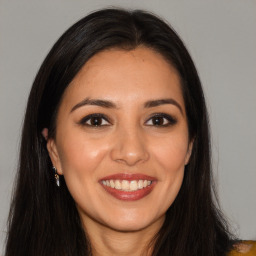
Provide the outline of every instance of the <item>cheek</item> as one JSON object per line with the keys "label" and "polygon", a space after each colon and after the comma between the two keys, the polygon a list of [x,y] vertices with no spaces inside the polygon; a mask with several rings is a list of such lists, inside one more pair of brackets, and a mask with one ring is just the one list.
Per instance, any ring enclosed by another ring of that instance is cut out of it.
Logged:
{"label": "cheek", "polygon": [[83,177],[93,174],[101,162],[108,150],[108,146],[106,144],[96,140],[91,140],[85,137],[77,136],[71,132],[72,136],[67,137],[63,140],[61,140],[61,144],[58,150],[61,164],[62,171],[65,179],[73,177],[71,176],[76,176],[80,179],[83,179]]}
{"label": "cheek", "polygon": [[164,140],[162,140],[158,147],[154,147],[153,149],[154,153],[153,154],[158,164],[161,166],[165,173],[165,176],[172,175],[170,176],[175,176],[175,174],[181,170],[184,170],[185,163],[188,150],[188,144],[187,140],[185,136],[170,136],[170,137]]}
{"label": "cheek", "polygon": [[99,188],[95,186],[98,182],[100,166],[103,161],[103,159],[108,151],[108,148],[105,143],[89,139],[84,136],[83,137],[76,135],[73,133],[68,133],[73,135],[64,137],[66,139],[61,140],[61,144],[58,149],[62,171],[66,184],[70,193],[74,199],[77,204],[83,209],[86,209],[95,203],[91,200],[94,198],[95,193]]}
{"label": "cheek", "polygon": [[157,194],[154,200],[156,202],[154,206],[158,206],[158,215],[164,214],[167,210],[172,204],[177,196],[180,190],[183,181],[184,173],[185,160],[187,153],[187,141],[186,136],[179,136],[175,134],[176,136],[172,135],[167,138],[158,141],[158,143],[153,146],[151,151],[153,158],[154,169],[158,170],[158,177],[159,185],[157,188]]}

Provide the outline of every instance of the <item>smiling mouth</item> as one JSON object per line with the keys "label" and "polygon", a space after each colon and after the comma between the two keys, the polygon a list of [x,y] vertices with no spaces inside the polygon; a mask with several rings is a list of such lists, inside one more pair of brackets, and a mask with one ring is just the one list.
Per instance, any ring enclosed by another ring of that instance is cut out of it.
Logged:
{"label": "smiling mouth", "polygon": [[116,174],[106,177],[105,177],[99,181],[99,182],[108,193],[119,200],[132,201],[141,199],[148,195],[152,191],[156,184],[156,179],[152,177],[146,175],[138,174]]}
{"label": "smiling mouth", "polygon": [[103,185],[115,189],[122,191],[135,191],[143,189],[151,185],[153,181],[149,180],[131,180],[133,181],[125,180],[116,180],[110,179],[112,180],[103,180],[101,181]]}

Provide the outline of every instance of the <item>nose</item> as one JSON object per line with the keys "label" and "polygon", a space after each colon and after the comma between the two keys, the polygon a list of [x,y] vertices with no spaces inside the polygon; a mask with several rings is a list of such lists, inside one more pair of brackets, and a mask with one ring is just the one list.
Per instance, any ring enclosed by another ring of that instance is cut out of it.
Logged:
{"label": "nose", "polygon": [[111,152],[111,158],[115,161],[129,166],[133,166],[137,164],[142,163],[148,160],[149,158],[149,153],[147,149],[146,142],[146,141],[142,133],[135,129],[121,129],[121,131],[116,134],[115,133],[115,138],[113,141],[113,146]]}

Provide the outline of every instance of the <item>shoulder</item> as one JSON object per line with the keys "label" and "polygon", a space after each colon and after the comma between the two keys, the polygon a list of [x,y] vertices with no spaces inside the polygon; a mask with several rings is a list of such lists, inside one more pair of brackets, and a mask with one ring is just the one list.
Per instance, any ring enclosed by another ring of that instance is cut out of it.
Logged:
{"label": "shoulder", "polygon": [[256,241],[243,241],[234,245],[234,249],[227,255],[229,256],[255,256],[256,254]]}

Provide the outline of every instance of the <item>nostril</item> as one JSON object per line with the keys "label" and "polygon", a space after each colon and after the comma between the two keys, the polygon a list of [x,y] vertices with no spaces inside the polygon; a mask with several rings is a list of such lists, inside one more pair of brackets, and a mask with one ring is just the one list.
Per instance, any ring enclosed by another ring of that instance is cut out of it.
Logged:
{"label": "nostril", "polygon": [[131,142],[131,140],[128,144],[126,139],[126,142],[121,142],[121,141],[114,146],[111,152],[111,156],[112,160],[132,166],[133,165],[137,164],[137,163],[146,161],[149,157],[149,153],[144,145],[137,142]]}

